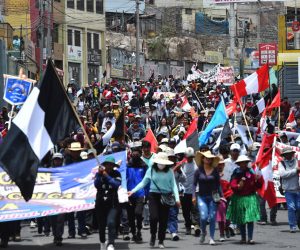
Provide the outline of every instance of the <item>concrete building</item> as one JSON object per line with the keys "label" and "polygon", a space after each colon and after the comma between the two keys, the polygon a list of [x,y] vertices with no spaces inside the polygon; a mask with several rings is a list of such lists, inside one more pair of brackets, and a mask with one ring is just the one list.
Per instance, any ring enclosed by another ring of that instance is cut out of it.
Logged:
{"label": "concrete building", "polygon": [[58,44],[63,43],[63,60],[64,80],[64,84],[68,84],[72,78],[79,87],[93,81],[96,77],[98,81],[105,70],[106,58],[105,31],[104,0],[65,0],[65,8],[63,11],[65,12],[63,24],[57,24],[62,26],[62,28],[58,27],[58,28],[63,34],[58,36]]}

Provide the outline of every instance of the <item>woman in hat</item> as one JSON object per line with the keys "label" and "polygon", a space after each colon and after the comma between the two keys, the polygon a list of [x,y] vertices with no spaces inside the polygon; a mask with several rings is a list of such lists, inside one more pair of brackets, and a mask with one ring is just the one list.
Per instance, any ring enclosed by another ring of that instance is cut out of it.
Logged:
{"label": "woman in hat", "polygon": [[241,239],[240,243],[245,245],[246,241],[246,226],[247,224],[248,238],[248,244],[254,244],[253,238],[254,222],[259,220],[260,218],[259,202],[256,193],[257,189],[262,188],[263,180],[261,176],[255,174],[250,164],[251,160],[245,155],[240,155],[235,163],[239,166],[237,169],[235,169],[232,175],[230,184],[233,191],[233,194],[231,198],[227,213],[227,219],[238,225],[241,235]]}
{"label": "woman in hat", "polygon": [[[194,178],[194,190],[198,190],[197,193],[197,200],[200,217],[200,223],[201,229],[200,242],[202,245],[205,241],[207,220],[209,220],[210,230],[210,238],[209,245],[215,245],[214,237],[217,206],[217,204],[220,200],[221,195],[220,178],[219,174],[216,168],[218,164],[220,159],[209,151],[203,152],[198,151],[196,154],[195,159],[198,168],[195,173]],[[194,203],[196,200],[194,197]]]}
{"label": "woman in hat", "polygon": [[279,172],[282,182],[282,186],[286,200],[288,209],[288,219],[291,233],[295,233],[297,224],[300,227],[300,195],[299,176],[300,168],[297,160],[294,156],[295,152],[292,148],[288,147],[283,149],[281,155],[283,159],[279,164],[278,168]]}
{"label": "woman in hat", "polygon": [[[118,189],[121,184],[121,176],[119,172],[114,168],[119,167],[115,162],[114,157],[107,157],[100,167],[97,174],[96,173],[94,184],[97,190],[96,201],[95,207],[97,216],[99,230],[100,246],[100,250],[104,250],[105,249],[110,250],[114,250],[114,243],[116,236],[116,219],[118,211],[119,204],[118,199]],[[108,227],[108,240],[107,247],[105,242],[106,240],[105,234],[106,226]]]}
{"label": "woman in hat", "polygon": [[152,168],[148,168],[145,176],[141,182],[132,190],[127,194],[130,196],[146,186],[146,185],[150,183],[149,203],[150,217],[150,230],[151,234],[150,245],[152,248],[155,244],[157,231],[157,227],[159,226],[158,234],[159,244],[159,248],[162,249],[164,248],[164,242],[168,219],[169,210],[170,206],[165,204],[161,200],[162,195],[172,194],[175,196],[175,200],[178,206],[180,205],[178,190],[174,176],[174,174],[171,167],[174,163],[168,159],[168,155],[164,152],[160,152],[153,158],[153,164]]}

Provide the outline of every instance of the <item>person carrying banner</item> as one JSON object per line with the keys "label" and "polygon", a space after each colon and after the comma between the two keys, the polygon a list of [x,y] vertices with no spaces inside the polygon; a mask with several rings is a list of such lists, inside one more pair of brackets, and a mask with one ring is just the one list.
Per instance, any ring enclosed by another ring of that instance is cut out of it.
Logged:
{"label": "person carrying banner", "polygon": [[288,219],[291,233],[295,233],[297,225],[300,227],[300,196],[299,175],[300,169],[299,164],[297,160],[294,155],[295,155],[295,151],[290,148],[291,147],[287,147],[282,150],[281,156],[284,158],[279,164],[278,168],[280,177],[281,177],[282,186],[286,200],[287,204],[288,212]]}
{"label": "person carrying banner", "polygon": [[[64,229],[65,214],[57,214],[59,215],[50,216],[49,218],[52,229],[54,239],[53,242],[56,246],[62,246],[63,237]],[[64,157],[63,156],[61,153],[54,153],[52,157],[52,167],[55,168],[63,166]]]}
{"label": "person carrying banner", "polygon": [[[131,150],[131,157],[127,165],[126,174],[127,186],[127,190],[131,191],[134,188],[141,182],[145,175],[148,168],[146,164],[141,158],[141,151],[142,142],[135,142],[130,144]],[[128,215],[129,223],[131,230],[132,235],[132,239],[136,242],[142,242],[142,236],[141,232],[143,219],[143,214],[144,200],[147,194],[145,189],[141,189],[129,198]]]}
{"label": "person carrying banner", "polygon": [[[99,231],[100,245],[100,249],[114,250],[114,244],[116,236],[116,218],[118,211],[119,202],[118,201],[118,189],[121,184],[121,174],[115,169],[120,166],[116,164],[113,156],[108,156],[99,168],[97,175],[96,173],[94,184],[97,190],[95,209],[96,209]],[[108,228],[108,242],[106,246],[106,239],[105,235],[106,225]]]}

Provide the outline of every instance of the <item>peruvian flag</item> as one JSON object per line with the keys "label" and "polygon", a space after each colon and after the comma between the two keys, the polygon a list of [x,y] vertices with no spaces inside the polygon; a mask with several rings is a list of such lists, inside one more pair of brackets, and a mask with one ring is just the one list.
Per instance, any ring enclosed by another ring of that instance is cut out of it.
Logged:
{"label": "peruvian flag", "polygon": [[295,116],[293,111],[291,111],[288,118],[288,122],[290,123],[292,127],[296,126]]}
{"label": "peruvian flag", "polygon": [[189,112],[191,109],[192,108],[188,101],[188,98],[187,100],[186,96],[183,97],[183,102],[181,106],[181,109],[186,112]]}
{"label": "peruvian flag", "polygon": [[267,109],[264,109],[262,116],[258,124],[258,129],[256,133],[257,135],[260,134],[264,134],[267,128],[267,114],[266,116]]}
{"label": "peruvian flag", "polygon": [[151,149],[149,150],[153,153],[156,153],[158,147],[158,143],[156,138],[152,130],[150,129],[152,128],[149,128],[146,135],[143,140],[148,141],[151,145]]}
{"label": "peruvian flag", "polygon": [[236,112],[237,110],[237,103],[233,100],[231,103],[226,106],[226,111],[228,116],[229,116]]}
{"label": "peruvian flag", "polygon": [[233,85],[230,87],[233,92],[238,98],[252,94],[258,93],[262,91],[263,91],[269,87],[269,70],[268,65],[264,65],[255,72],[249,76]]}
{"label": "peruvian flag", "polygon": [[258,192],[259,195],[268,202],[269,207],[271,208],[276,205],[277,205],[277,202],[276,193],[273,180],[273,175],[272,160],[273,152],[275,148],[273,146],[274,140],[276,136],[275,134],[265,134],[263,138],[261,146],[259,150],[256,162],[256,164],[260,169],[261,170],[264,181],[264,183],[262,187]]}

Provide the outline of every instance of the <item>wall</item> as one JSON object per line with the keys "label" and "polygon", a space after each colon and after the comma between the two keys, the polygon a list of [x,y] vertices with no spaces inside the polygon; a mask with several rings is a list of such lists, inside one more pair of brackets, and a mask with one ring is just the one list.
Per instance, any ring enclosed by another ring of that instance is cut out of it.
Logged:
{"label": "wall", "polygon": [[156,8],[157,7],[179,7],[179,6],[187,8],[201,8],[203,4],[201,0],[154,0]]}

